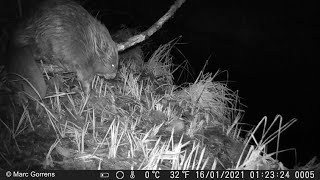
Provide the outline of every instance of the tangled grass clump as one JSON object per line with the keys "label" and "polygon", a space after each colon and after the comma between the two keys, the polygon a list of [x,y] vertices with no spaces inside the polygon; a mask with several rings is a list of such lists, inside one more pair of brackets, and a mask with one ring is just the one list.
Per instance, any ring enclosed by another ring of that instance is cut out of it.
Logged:
{"label": "tangled grass clump", "polygon": [[[219,73],[214,74],[201,72],[195,82],[185,86],[175,86],[173,76],[174,68],[170,52],[175,44],[175,40],[159,47],[145,63],[141,49],[136,51],[132,50],[120,55],[122,63],[117,77],[113,80],[106,80],[98,76],[94,80],[92,84],[93,91],[89,97],[84,95],[78,82],[74,78],[74,73],[48,72],[49,64],[44,69],[49,87],[49,94],[41,101],[14,101],[24,96],[23,92],[16,94],[7,94],[8,102],[5,109],[1,109],[0,125],[1,129],[0,134],[2,141],[0,147],[0,169],[99,169],[156,169],[195,170],[208,169],[287,169],[277,158],[278,152],[272,153],[266,152],[266,146],[274,139],[279,140],[281,132],[297,120],[294,119],[283,125],[281,116],[276,117],[269,128],[266,127],[267,117],[263,118],[255,129],[245,135],[239,122],[243,117],[243,110],[239,108],[240,104],[238,94],[230,90],[226,83],[213,81]],[[261,140],[257,140],[255,136],[258,128],[263,126],[264,132]],[[279,121],[279,129],[275,132],[270,132],[271,127]],[[1,87],[6,92],[11,92],[5,88],[5,78],[2,78]]]}

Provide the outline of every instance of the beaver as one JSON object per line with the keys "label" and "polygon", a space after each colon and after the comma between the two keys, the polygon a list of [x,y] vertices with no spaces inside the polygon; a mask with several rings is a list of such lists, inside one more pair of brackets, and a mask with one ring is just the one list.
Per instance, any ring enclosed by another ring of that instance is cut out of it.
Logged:
{"label": "beaver", "polygon": [[[39,6],[36,12],[23,23],[19,25],[13,36],[11,49],[18,49],[25,48],[23,51],[24,54],[33,57],[26,57],[27,62],[32,58],[36,61],[42,59],[45,63],[57,65],[70,72],[76,72],[78,78],[87,94],[90,92],[90,84],[96,74],[102,75],[108,79],[115,78],[118,66],[118,56],[117,45],[112,39],[107,28],[91,15],[81,6],[75,2],[68,0],[48,0]],[[34,86],[37,88],[43,88],[42,83],[35,80],[33,83],[40,83]],[[12,58],[9,58],[11,62],[7,63],[10,65],[11,63],[16,64]],[[31,50],[31,53],[26,53],[25,50]],[[37,89],[43,92],[46,90]]]}
{"label": "beaver", "polygon": [[[20,24],[18,26],[16,30],[13,34],[10,46],[12,58],[6,58],[10,61],[7,63],[9,67],[14,67],[25,58],[27,62],[41,60],[47,64],[57,65],[69,72],[75,72],[86,94],[89,94],[91,83],[95,75],[102,75],[107,79],[111,79],[115,78],[118,68],[118,52],[123,51],[128,48],[147,39],[163,25],[186,0],[176,0],[165,15],[158,20],[155,24],[145,31],[130,38],[125,42],[117,44],[113,41],[107,28],[80,5],[73,1],[69,0],[45,0],[38,8],[36,12]],[[41,98],[45,97],[46,88],[43,84],[43,76],[36,71],[27,73],[18,68],[12,72],[22,75],[25,75],[27,79],[33,78],[35,79],[30,81],[36,90],[40,92]],[[26,69],[33,70],[38,68],[35,63],[28,63],[24,62],[20,63],[31,67]],[[22,53],[24,56],[14,56],[15,50]],[[23,88],[27,87],[23,85]]]}

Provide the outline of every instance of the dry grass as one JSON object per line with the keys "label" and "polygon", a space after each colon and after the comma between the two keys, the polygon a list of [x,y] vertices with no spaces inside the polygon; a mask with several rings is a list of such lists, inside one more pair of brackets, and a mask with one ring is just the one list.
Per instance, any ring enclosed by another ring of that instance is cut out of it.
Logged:
{"label": "dry grass", "polygon": [[[144,62],[144,56],[141,50],[127,52],[121,55],[121,64],[118,77],[114,80],[106,80],[97,76],[92,84],[93,93],[88,97],[84,96],[79,85],[72,74],[50,73],[45,70],[46,78],[49,85],[49,93],[45,99],[38,101],[21,102],[16,100],[23,97],[23,93],[16,95],[6,95],[16,101],[9,101],[6,108],[1,110],[0,125],[1,129],[0,136],[2,140],[0,147],[0,169],[22,169],[26,168],[41,169],[174,169],[184,170],[189,169],[195,170],[204,169],[287,169],[277,158],[277,154],[284,151],[267,152],[266,148],[271,141],[276,140],[280,144],[280,134],[297,120],[294,119],[283,125],[282,116],[277,116],[267,128],[267,117],[263,118],[253,130],[247,134],[246,138],[240,136],[243,132],[240,125],[240,121],[243,117],[243,110],[239,108],[240,104],[238,94],[228,89],[226,83],[214,81],[219,72],[215,74],[201,72],[195,82],[183,87],[175,86],[173,76],[174,69],[170,52],[176,41],[172,41],[159,47],[153,54],[148,61]],[[313,159],[304,169],[311,169],[320,168]],[[263,134],[260,140],[256,138],[257,129],[263,127]],[[5,78],[1,78],[1,88],[8,92],[5,88]],[[278,123],[277,131],[270,132],[272,127]]]}

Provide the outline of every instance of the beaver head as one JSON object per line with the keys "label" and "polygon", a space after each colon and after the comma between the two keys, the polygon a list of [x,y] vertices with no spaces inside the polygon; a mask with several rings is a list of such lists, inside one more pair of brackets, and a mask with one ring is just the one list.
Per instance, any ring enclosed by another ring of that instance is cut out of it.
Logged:
{"label": "beaver head", "polygon": [[92,64],[93,62],[94,73],[100,75],[104,76],[107,79],[111,79],[115,77],[118,69],[118,60],[119,62],[118,54],[117,45],[112,39],[109,32],[106,27],[96,20],[94,23],[90,23],[88,27],[88,32],[89,40],[92,41],[89,46],[87,44],[87,48],[90,48],[88,52],[93,52],[92,55],[95,56],[89,59],[93,59]]}

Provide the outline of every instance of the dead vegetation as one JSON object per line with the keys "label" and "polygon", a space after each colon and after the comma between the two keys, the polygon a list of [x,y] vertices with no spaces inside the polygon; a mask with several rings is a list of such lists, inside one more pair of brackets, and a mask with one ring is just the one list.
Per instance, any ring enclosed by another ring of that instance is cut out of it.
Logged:
{"label": "dead vegetation", "polygon": [[[146,61],[142,49],[137,47],[121,54],[120,67],[118,75],[115,80],[106,80],[97,76],[92,84],[93,91],[89,97],[85,96],[74,74],[50,71],[51,66],[47,65],[43,69],[49,89],[46,98],[40,101],[31,100],[24,92],[13,93],[7,86],[5,71],[1,71],[1,97],[0,136],[2,140],[0,146],[0,169],[91,169],[95,170],[108,169],[159,169],[163,170],[172,169],[180,170],[219,169],[262,169],[266,170],[287,168],[276,157],[281,151],[267,153],[266,148],[271,141],[275,140],[279,143],[281,133],[297,120],[294,119],[283,125],[281,115],[276,117],[267,128],[267,117],[263,117],[261,121],[249,132],[244,132],[240,122],[243,118],[244,112],[241,108],[238,94],[229,89],[226,82],[218,82],[213,79],[220,73],[213,74],[201,72],[195,82],[182,86],[174,85],[173,74],[175,70],[170,53],[176,40],[160,46]],[[320,168],[313,159],[306,168],[311,169]],[[261,140],[256,138],[257,128],[262,128],[263,132]],[[274,132],[270,131],[275,125],[278,130]]]}

